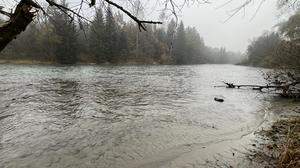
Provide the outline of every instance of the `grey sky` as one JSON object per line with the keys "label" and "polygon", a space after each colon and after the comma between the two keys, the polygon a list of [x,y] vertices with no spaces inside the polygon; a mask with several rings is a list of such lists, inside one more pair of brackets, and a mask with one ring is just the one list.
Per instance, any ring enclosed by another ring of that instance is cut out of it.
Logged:
{"label": "grey sky", "polygon": [[204,39],[206,44],[210,46],[217,47],[225,46],[228,50],[245,52],[250,40],[258,36],[267,30],[271,30],[275,24],[279,22],[278,16],[278,12],[276,9],[276,0],[268,0],[263,4],[258,12],[253,19],[251,19],[254,15],[257,8],[260,2],[250,4],[245,11],[245,15],[243,11],[237,15],[233,17],[225,23],[224,22],[228,16],[227,12],[238,6],[242,1],[233,1],[233,3],[227,6],[217,9],[215,9],[228,0],[219,0],[218,2],[210,5],[202,5],[190,7],[184,9],[181,18],[185,24],[191,26],[195,26],[201,35]]}

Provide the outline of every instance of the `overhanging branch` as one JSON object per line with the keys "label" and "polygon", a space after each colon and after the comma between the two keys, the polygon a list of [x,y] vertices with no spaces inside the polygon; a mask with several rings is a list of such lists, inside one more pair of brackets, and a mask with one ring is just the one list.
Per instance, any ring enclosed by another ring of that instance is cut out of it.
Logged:
{"label": "overhanging branch", "polygon": [[0,14],[2,14],[8,17],[11,17],[12,15],[12,13],[7,12],[1,9],[0,10]]}
{"label": "overhanging branch", "polygon": [[162,22],[156,21],[151,21],[141,20],[136,17],[137,16],[132,15],[129,11],[125,9],[121,6],[117,4],[116,3],[109,0],[103,0],[106,2],[111,5],[112,5],[117,8],[123,12],[138,24],[138,25],[140,32],[142,28],[144,31],[148,31],[147,30],[144,24],[162,24]]}

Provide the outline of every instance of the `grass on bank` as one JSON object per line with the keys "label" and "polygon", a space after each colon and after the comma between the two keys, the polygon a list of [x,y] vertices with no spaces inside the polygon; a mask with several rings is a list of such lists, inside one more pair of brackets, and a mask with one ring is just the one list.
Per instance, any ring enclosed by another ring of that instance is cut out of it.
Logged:
{"label": "grass on bank", "polygon": [[265,140],[260,144],[253,150],[251,150],[251,155],[250,153],[249,158],[255,162],[260,163],[266,167],[290,168],[299,168],[300,166],[300,116],[287,119],[282,119],[277,121],[272,125],[270,129],[266,130],[263,130],[257,133]]}

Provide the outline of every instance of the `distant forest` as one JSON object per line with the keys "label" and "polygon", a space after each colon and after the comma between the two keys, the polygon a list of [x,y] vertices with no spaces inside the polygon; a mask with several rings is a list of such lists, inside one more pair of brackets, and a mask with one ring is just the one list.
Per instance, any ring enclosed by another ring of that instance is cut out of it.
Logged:
{"label": "distant forest", "polygon": [[[16,39],[10,43],[0,55],[0,60],[9,61],[33,61],[49,63],[70,64],[84,63],[111,64],[192,64],[215,63],[237,63],[241,61],[241,54],[228,51],[224,48],[214,48],[206,46],[203,39],[195,27],[185,27],[183,22],[177,23],[173,20],[164,25],[147,25],[147,31],[140,31],[136,23],[129,21],[125,21],[121,13],[114,13],[109,7],[104,11],[100,8],[96,9],[95,17],[89,24],[85,24],[79,21],[76,22],[60,10],[54,9],[48,9],[48,16],[42,15],[33,23]],[[68,6],[65,2],[63,5]]]}
{"label": "distant forest", "polygon": [[300,6],[297,11],[291,16],[290,16],[288,20],[281,23],[277,26],[278,30],[274,31],[268,31],[264,33],[260,36],[252,40],[252,41],[248,47],[246,52],[247,58],[243,64],[254,66],[258,66],[274,68],[286,68],[300,70]]}

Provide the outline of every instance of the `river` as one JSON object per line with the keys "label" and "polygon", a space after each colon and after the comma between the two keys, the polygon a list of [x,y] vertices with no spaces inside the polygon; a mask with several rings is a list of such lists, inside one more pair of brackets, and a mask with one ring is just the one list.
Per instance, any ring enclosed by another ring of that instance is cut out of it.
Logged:
{"label": "river", "polygon": [[[206,163],[217,156],[231,154],[235,148],[249,145],[249,137],[264,121],[266,117],[266,109],[269,105],[271,96],[247,89],[227,89],[223,87],[213,87],[217,85],[223,85],[222,80],[242,84],[266,84],[262,75],[263,69],[249,67],[229,65],[154,66],[49,66],[27,65],[9,65],[1,64],[0,69],[0,168],[29,167],[36,168],[47,167],[98,168],[171,167],[207,167]],[[223,103],[214,101],[214,97],[220,97],[224,99]]]}

